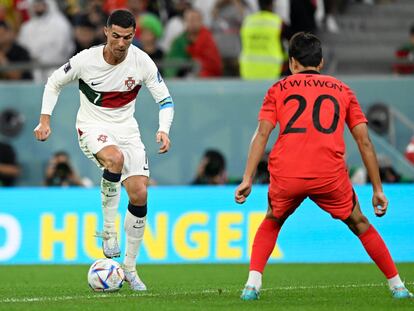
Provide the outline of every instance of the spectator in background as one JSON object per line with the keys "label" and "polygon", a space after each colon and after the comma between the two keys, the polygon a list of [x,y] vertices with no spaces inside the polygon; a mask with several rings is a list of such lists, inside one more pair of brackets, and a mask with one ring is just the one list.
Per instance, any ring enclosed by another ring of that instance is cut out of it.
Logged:
{"label": "spectator in background", "polygon": [[201,160],[197,170],[197,174],[195,178],[192,183],[194,185],[219,185],[226,184],[227,182],[226,162],[224,156],[220,151],[212,149],[208,149],[204,154]]}
{"label": "spectator in background", "polygon": [[263,155],[261,160],[259,162],[257,168],[256,174],[254,179],[254,183],[259,184],[269,184],[270,182],[270,174],[268,168],[268,160],[270,152],[271,151],[266,151]]}
{"label": "spectator in background", "polygon": [[88,0],[85,10],[73,16],[72,24],[76,26],[78,24],[83,20],[87,19],[94,27],[95,33],[95,39],[102,43],[106,41],[106,38],[103,30],[107,20],[108,16],[104,10],[104,0]]}
{"label": "spectator in background", "polygon": [[336,17],[340,7],[344,1],[340,0],[325,0],[323,1],[324,5],[325,16],[324,20],[326,28],[327,31],[331,33],[339,33],[340,31],[339,25],[337,24]]}
{"label": "spectator in background", "polygon": [[[159,1],[141,0],[105,0],[105,6],[104,4],[105,11],[109,14],[115,10],[120,9],[128,9],[133,15],[137,17],[141,14],[148,12],[156,14],[160,11]],[[166,1],[163,3],[168,4],[168,2]],[[136,22],[138,25],[138,20]]]}
{"label": "spectator in background", "polygon": [[146,13],[148,13],[148,6],[149,2],[146,0],[127,0],[127,4],[126,9],[128,9],[134,16],[136,21],[135,38],[133,42],[134,45],[138,45],[138,43],[140,39],[141,34],[140,21],[140,16]]}
{"label": "spectator in background", "polygon": [[280,76],[283,68],[284,54],[282,44],[282,39],[283,21],[279,16],[273,13],[273,0],[259,0],[259,11],[246,17],[241,28],[241,35],[242,49],[240,55],[240,76],[244,79],[268,79],[277,80]]}
{"label": "spectator in background", "polygon": [[[10,29],[9,25],[2,21],[0,21],[0,69],[4,66],[12,65],[18,63],[30,62],[31,60],[28,51],[15,42],[15,37],[14,32]],[[12,70],[0,70],[0,80],[23,80],[32,79],[32,75],[29,71],[14,69]]]}
{"label": "spectator in background", "polygon": [[414,74],[414,23],[410,28],[410,37],[408,42],[403,45],[399,47],[395,53],[396,58],[396,62],[393,67],[395,73],[402,74]]}
{"label": "spectator in background", "polygon": [[235,76],[239,76],[238,57],[241,51],[240,32],[241,26],[245,17],[252,12],[245,0],[218,0],[215,5],[212,12],[212,24],[211,28],[220,53],[223,61],[225,75]]}
{"label": "spectator in background", "polygon": [[25,0],[12,0],[6,1],[2,0],[4,1],[0,1],[0,21],[4,21],[10,26],[13,31],[17,32],[19,29],[22,22],[28,19],[27,9],[25,11],[24,4]]}
{"label": "spectator in background", "polygon": [[[193,9],[189,9],[184,12],[185,32],[176,38],[173,43],[170,51],[167,57],[168,60],[192,60],[198,63],[200,67],[198,77],[204,78],[213,77],[217,77],[222,75],[222,64],[220,55],[213,37],[210,31],[203,24],[202,16],[198,10]],[[183,77],[192,73],[187,70],[183,70],[169,69],[166,73],[167,76],[178,76]]]}
{"label": "spectator in background", "polygon": [[74,169],[71,163],[70,158],[68,153],[64,151],[57,151],[52,157],[49,161],[45,173],[45,177],[44,182],[46,186],[86,186]]}
{"label": "spectator in background", "polygon": [[163,30],[161,22],[158,17],[151,13],[147,13],[141,15],[139,19],[139,23],[141,31],[139,43],[139,47],[149,55],[153,61],[157,63],[163,59],[163,51],[159,47],[158,41],[162,34]]}
{"label": "spectator in background", "polygon": [[399,183],[401,180],[401,176],[394,168],[391,161],[387,156],[379,153],[377,157],[379,169],[381,181],[384,183]]}
{"label": "spectator in background", "polygon": [[167,22],[164,29],[164,34],[161,40],[160,45],[162,50],[166,53],[170,51],[172,43],[177,37],[183,33],[185,29],[183,16],[185,11],[191,7],[191,2],[188,0],[174,0],[172,10],[170,17]]}
{"label": "spectator in background", "polygon": [[113,11],[119,9],[125,8],[127,4],[127,0],[101,0],[104,2],[104,6],[103,7],[106,13],[109,14]]}
{"label": "spectator in background", "polygon": [[[377,157],[380,178],[383,183],[397,183],[406,181],[395,169],[392,165],[392,163],[389,157],[383,154],[378,154]],[[352,181],[358,184],[362,184],[371,182],[365,168],[359,168],[354,172],[351,178]]]}
{"label": "spectator in background", "polygon": [[16,152],[10,144],[4,142],[0,142],[0,187],[7,187],[14,186],[18,177],[20,174],[20,166],[18,165],[17,156]]}
{"label": "spectator in background", "polygon": [[401,176],[391,165],[389,166],[380,167],[380,176],[383,183],[397,183],[401,182]]}
{"label": "spectator in background", "polygon": [[82,15],[77,18],[74,27],[75,46],[75,50],[73,55],[75,55],[83,50],[103,42],[97,37],[96,32],[96,27],[90,21],[87,15]]}
{"label": "spectator in background", "polygon": [[80,1],[83,1],[81,0],[56,0],[57,5],[60,11],[71,21],[73,20],[74,16],[75,16],[80,13],[82,9]]}
{"label": "spectator in background", "polygon": [[55,68],[66,62],[69,57],[73,54],[74,44],[71,25],[61,12],[57,8],[55,1],[49,0],[33,0],[31,8],[31,18],[27,22],[23,23],[18,37],[18,43],[28,50],[33,60],[37,61],[41,65],[45,66],[50,68],[35,71],[34,76],[36,81],[42,81],[46,80],[50,72]]}
{"label": "spectator in background", "polygon": [[[393,167],[391,159],[387,155],[383,154],[378,154],[377,157],[380,178],[383,183],[396,183],[411,182],[411,180],[397,172],[397,170]],[[352,183],[357,184],[364,184],[370,181],[369,177],[365,168],[366,167],[359,167],[357,168],[351,168],[350,172],[351,176]]]}
{"label": "spectator in background", "polygon": [[292,35],[298,32],[302,31],[307,32],[316,33],[317,27],[316,25],[315,14],[317,6],[317,1],[313,0],[290,0],[290,30]]}
{"label": "spectator in background", "polygon": [[192,0],[192,4],[193,8],[197,10],[201,14],[204,24],[209,29],[212,25],[212,12],[214,8],[215,3],[220,0]]}

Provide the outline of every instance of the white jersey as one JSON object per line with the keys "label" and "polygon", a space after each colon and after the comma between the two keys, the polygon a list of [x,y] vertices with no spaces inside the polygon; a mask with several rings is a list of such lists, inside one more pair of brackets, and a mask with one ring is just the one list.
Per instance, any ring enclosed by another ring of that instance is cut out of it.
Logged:
{"label": "white jersey", "polygon": [[111,130],[117,133],[128,135],[138,131],[138,125],[134,115],[136,98],[142,85],[146,85],[155,101],[160,105],[160,124],[159,131],[169,132],[173,116],[173,102],[167,88],[154,63],[146,53],[133,45],[129,47],[127,56],[121,64],[111,65],[106,62],[103,56],[104,45],[84,50],[74,56],[64,65],[55,71],[49,78],[44,91],[41,113],[51,115],[62,87],[70,82],[75,80],[79,80],[80,106],[77,116],[76,126],[80,130],[97,127]]}

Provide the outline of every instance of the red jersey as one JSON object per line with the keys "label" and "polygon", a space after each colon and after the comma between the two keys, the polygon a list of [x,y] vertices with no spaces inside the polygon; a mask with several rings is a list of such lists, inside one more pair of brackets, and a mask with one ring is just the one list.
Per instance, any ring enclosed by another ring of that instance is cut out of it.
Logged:
{"label": "red jersey", "polygon": [[345,152],[344,131],[345,122],[350,130],[358,124],[368,122],[352,90],[341,81],[331,76],[321,75],[315,71],[306,71],[301,73],[292,75],[274,84],[268,91],[264,99],[259,115],[259,120],[268,120],[275,126],[279,122],[280,130],[279,136],[269,156],[268,168],[271,175],[276,176],[308,178],[333,176],[346,169],[344,156]]}
{"label": "red jersey", "polygon": [[192,59],[193,59],[199,62],[201,66],[199,74],[200,77],[207,77],[222,76],[222,64],[221,57],[213,37],[210,31],[206,27],[202,27],[195,41],[189,44],[187,48],[187,52],[191,55]]}

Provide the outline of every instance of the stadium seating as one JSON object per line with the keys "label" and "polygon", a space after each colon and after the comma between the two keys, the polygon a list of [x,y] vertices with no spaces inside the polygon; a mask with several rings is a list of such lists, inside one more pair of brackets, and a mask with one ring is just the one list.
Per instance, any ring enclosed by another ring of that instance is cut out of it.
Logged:
{"label": "stadium seating", "polygon": [[388,74],[392,72],[392,65],[394,61],[394,54],[397,47],[408,40],[409,27],[413,23],[414,1],[408,0],[398,0],[374,5],[369,5],[358,3],[354,3],[348,7],[345,13],[336,17],[341,30],[340,34],[324,33],[322,36],[323,41],[329,48],[331,58],[331,62],[328,66],[330,72],[338,74]]}

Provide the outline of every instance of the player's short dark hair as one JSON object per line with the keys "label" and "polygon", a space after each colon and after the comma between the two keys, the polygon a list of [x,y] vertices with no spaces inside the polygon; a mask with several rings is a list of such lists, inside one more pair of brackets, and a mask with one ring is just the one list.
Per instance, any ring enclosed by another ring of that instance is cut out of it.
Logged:
{"label": "player's short dark hair", "polygon": [[273,0],[259,0],[258,2],[260,10],[266,10],[270,8],[272,8],[273,4]]}
{"label": "player's short dark hair", "polygon": [[112,25],[116,25],[126,29],[131,27],[136,28],[136,21],[134,16],[130,11],[120,9],[122,10],[116,10],[112,12],[108,18],[107,23],[107,27],[111,27]]}
{"label": "player's short dark hair", "polygon": [[293,57],[295,59],[303,66],[308,67],[308,66],[315,67],[321,63],[322,59],[322,49],[321,42],[318,37],[313,34],[303,32],[299,32],[292,36],[289,42],[289,58]]}

